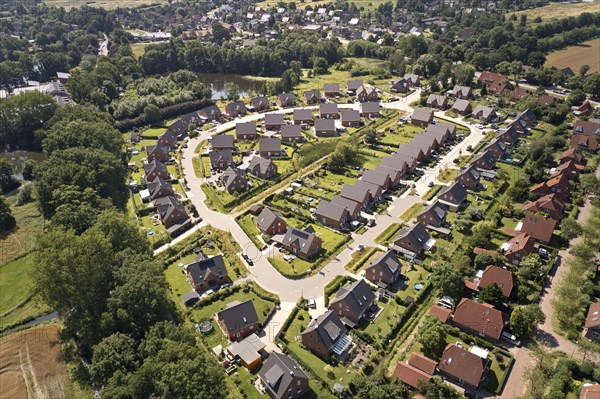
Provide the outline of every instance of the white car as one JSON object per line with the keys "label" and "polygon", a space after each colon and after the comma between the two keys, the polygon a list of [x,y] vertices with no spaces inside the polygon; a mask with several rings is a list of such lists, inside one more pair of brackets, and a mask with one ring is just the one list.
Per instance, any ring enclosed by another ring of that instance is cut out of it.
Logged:
{"label": "white car", "polygon": [[364,246],[363,244],[359,244],[356,248],[356,252],[357,251],[359,252],[364,250]]}
{"label": "white car", "polygon": [[479,129],[484,129],[484,126],[480,124],[478,124],[475,126]]}
{"label": "white car", "polygon": [[308,307],[314,309],[316,308],[316,303],[315,299],[311,297],[312,298],[308,298],[307,304],[308,302]]}

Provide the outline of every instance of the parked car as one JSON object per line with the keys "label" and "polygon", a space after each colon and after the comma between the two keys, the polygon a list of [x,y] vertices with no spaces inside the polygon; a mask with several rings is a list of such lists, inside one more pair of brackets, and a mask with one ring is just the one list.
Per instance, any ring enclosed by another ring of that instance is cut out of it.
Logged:
{"label": "parked car", "polygon": [[248,265],[252,267],[253,266],[254,266],[253,262],[249,257],[247,254],[243,253],[242,256]]}
{"label": "parked car", "polygon": [[443,296],[438,302],[437,304],[442,307],[448,308],[449,309],[453,309],[454,307],[454,301],[451,297],[447,296]]}
{"label": "parked car", "polygon": [[470,151],[474,150],[473,149],[472,145],[468,145],[466,148],[466,150],[470,152]]}
{"label": "parked car", "polygon": [[307,304],[308,302],[308,307],[314,309],[316,308],[316,303],[315,299],[311,297],[312,298],[308,298]]}
{"label": "parked car", "polygon": [[356,248],[356,252],[357,251],[359,252],[364,250],[364,246],[363,244],[359,244]]}
{"label": "parked car", "polygon": [[368,223],[367,221],[367,226],[369,227],[373,227],[375,224],[375,219],[369,219]]}
{"label": "parked car", "polygon": [[512,334],[508,331],[503,331],[502,334],[502,339],[507,341],[515,345],[515,346],[519,346],[521,345],[521,341],[517,339],[517,337]]}

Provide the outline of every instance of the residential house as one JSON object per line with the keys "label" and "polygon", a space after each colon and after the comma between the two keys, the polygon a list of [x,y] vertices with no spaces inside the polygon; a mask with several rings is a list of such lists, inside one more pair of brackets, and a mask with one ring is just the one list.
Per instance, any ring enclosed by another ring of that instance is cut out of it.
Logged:
{"label": "residential house", "polygon": [[199,291],[201,292],[212,288],[216,290],[222,285],[231,282],[229,277],[227,271],[222,255],[218,255],[209,258],[198,260],[185,266],[184,270],[185,270],[187,280],[191,285],[195,291]]}
{"label": "residential house", "polygon": [[189,125],[196,127],[202,124],[204,120],[198,112],[191,112],[184,115],[170,126],[169,129],[172,130],[179,136],[187,132]]}
{"label": "residential house", "polygon": [[340,356],[346,352],[352,344],[352,340],[348,334],[348,330],[341,320],[338,314],[331,310],[328,310],[318,317],[311,320],[307,327],[301,334],[301,340],[303,345],[309,350],[322,359],[326,360],[333,354]]}
{"label": "residential house", "polygon": [[487,303],[480,303],[474,300],[467,298],[463,298],[454,310],[453,323],[463,331],[473,335],[478,336],[487,340],[494,342],[500,339],[502,331],[504,327],[505,319],[503,313]]}
{"label": "residential house", "polygon": [[429,316],[437,316],[441,323],[445,324],[450,320],[453,313],[453,310],[433,304],[430,308],[429,312],[428,313]]}
{"label": "residential house", "polygon": [[211,151],[209,154],[210,163],[213,170],[223,170],[227,168],[235,165],[231,149],[226,150],[221,150]]}
{"label": "residential house", "polygon": [[543,106],[550,106],[556,103],[561,102],[559,101],[561,100],[556,97],[546,94],[541,94],[538,98],[537,104]]}
{"label": "residential house", "polygon": [[557,167],[551,169],[550,175],[552,176],[561,174],[565,174],[569,179],[574,180],[578,177],[580,173],[584,171],[585,167],[583,165],[579,164],[574,161],[568,161],[558,165]]}
{"label": "residential house", "polygon": [[574,115],[578,117],[587,116],[591,115],[593,113],[594,109],[593,105],[587,100],[586,100],[579,106],[574,106],[571,108],[573,112]]}
{"label": "residential house", "polygon": [[419,162],[420,162],[426,159],[430,156],[432,150],[431,145],[422,142],[420,143],[414,140],[406,144],[400,144],[395,154],[393,155],[394,157],[399,156],[411,156],[415,158]]}
{"label": "residential house", "polygon": [[489,265],[482,271],[480,270],[474,282],[467,281],[465,284],[468,288],[474,291],[480,291],[490,285],[495,284],[501,288],[503,297],[509,299],[515,286],[515,277],[511,271],[494,265]]}
{"label": "residential house", "polygon": [[336,135],[335,121],[332,119],[316,119],[314,126],[314,132],[317,137],[321,137],[334,136]]}
{"label": "residential house", "polygon": [[226,337],[231,341],[238,341],[255,332],[259,329],[259,319],[252,300],[249,300],[242,303],[235,301],[227,305],[226,309],[222,310],[216,314],[216,320]]}
{"label": "residential house", "polygon": [[243,116],[247,114],[248,111],[243,101],[235,101],[227,104],[225,109],[225,113],[230,117],[235,118],[239,116]]}
{"label": "residential house", "polygon": [[264,111],[269,109],[270,108],[270,104],[269,100],[267,96],[257,96],[259,97],[254,97],[250,99],[250,109],[256,112]]}
{"label": "residential house", "polygon": [[357,99],[361,102],[378,102],[379,100],[379,96],[375,88],[375,87],[368,85],[363,85],[356,90],[356,95]]}
{"label": "residential house", "polygon": [[282,108],[291,107],[295,106],[296,104],[296,96],[292,93],[283,93],[278,95],[276,101],[276,105]]}
{"label": "residential house", "polygon": [[557,194],[560,199],[564,201],[565,199],[569,197],[572,191],[573,187],[570,182],[568,176],[564,174],[560,174],[534,186],[530,188],[530,193],[538,198],[553,193]]}
{"label": "residential house", "polygon": [[167,182],[161,178],[158,177],[151,182],[147,183],[147,189],[149,193],[149,200],[153,201],[159,198],[170,196],[176,197],[176,194],[170,183]]}
{"label": "residential house", "polygon": [[374,184],[380,187],[384,191],[392,186],[392,182],[390,178],[388,173],[381,173],[381,169],[378,170],[365,170],[362,175],[361,180]]}
{"label": "residential house", "polygon": [[532,202],[527,203],[523,206],[522,211],[536,212],[540,213],[544,213],[554,220],[559,221],[564,217],[564,212],[566,208],[565,204],[556,194],[552,193],[544,196]]}
{"label": "residential house", "polygon": [[456,134],[456,125],[440,122],[435,123],[437,124],[432,124],[428,125],[424,132],[424,135],[429,136],[434,136],[437,142],[438,147],[444,145],[448,141],[455,138]]}
{"label": "residential house", "polygon": [[211,147],[213,151],[222,150],[232,150],[235,148],[234,141],[234,136],[226,134],[219,134],[211,137],[210,139]]}
{"label": "residential house", "polygon": [[555,227],[556,229],[557,221],[551,218],[547,218],[535,213],[526,213],[522,223],[520,231],[529,234],[537,241],[545,243],[549,243],[552,237]]}
{"label": "residential house", "polygon": [[236,128],[235,132],[237,140],[252,140],[256,139],[256,131],[257,131],[255,122],[246,122],[242,123],[236,123]]}
{"label": "residential house", "polygon": [[380,116],[380,106],[379,102],[363,102],[361,105],[360,115],[365,118],[375,118]]}
{"label": "residential house", "polygon": [[588,136],[581,134],[574,134],[571,138],[569,143],[571,147],[580,149],[584,151],[595,153],[598,147],[598,136]]}
{"label": "residential house", "polygon": [[367,311],[375,302],[375,296],[369,285],[363,278],[359,280],[339,289],[334,299],[329,302],[328,308],[338,314],[344,323],[352,325],[351,323],[347,323],[344,319],[350,320],[353,323],[358,323],[365,315]]}
{"label": "residential house", "polygon": [[304,101],[308,104],[317,104],[321,102],[321,95],[320,90],[317,89],[313,90],[309,90],[304,92],[303,95]]}
{"label": "residential house", "polygon": [[245,191],[247,187],[246,177],[244,170],[236,168],[230,166],[221,174],[220,179],[224,186],[226,191],[229,193]]}
{"label": "residential house", "polygon": [[338,97],[340,94],[340,85],[337,83],[326,83],[323,88],[324,94],[324,96],[329,98],[334,97]]}
{"label": "residential house", "polygon": [[456,98],[463,101],[471,99],[473,96],[473,91],[471,87],[467,86],[455,85],[451,91],[450,92],[451,95]]}
{"label": "residential house", "polygon": [[503,141],[498,138],[497,138],[493,140],[486,146],[486,149],[491,151],[494,156],[498,159],[504,159],[507,149],[506,145]]}
{"label": "residential house", "polygon": [[283,125],[281,128],[281,140],[288,143],[297,141],[301,141],[303,138],[302,133],[302,129],[300,125]]}
{"label": "residential house", "polygon": [[584,383],[583,383],[579,397],[579,399],[596,399],[600,398],[600,384]]}
{"label": "residential house", "polygon": [[357,110],[345,110],[341,112],[341,122],[342,126],[347,127],[359,127],[361,124],[361,116],[359,111]]}
{"label": "residential house", "polygon": [[527,97],[532,95],[532,92],[522,87],[516,87],[511,91],[510,96],[510,101],[515,103]]}
{"label": "residential house", "polygon": [[420,85],[420,79],[419,75],[414,74],[406,73],[403,77],[409,84],[412,87],[419,87]]}
{"label": "residential house", "polygon": [[359,218],[361,215],[361,205],[357,202],[339,195],[335,195],[330,201],[335,204],[343,207],[348,211],[349,215],[349,219],[353,220]]}
{"label": "residential house", "polygon": [[350,80],[348,81],[347,82],[347,93],[350,95],[355,95],[358,89],[363,86],[363,81],[361,80]]}
{"label": "residential house", "polygon": [[394,93],[406,93],[410,90],[410,86],[409,82],[405,79],[401,79],[390,82],[390,91]]}
{"label": "residential house", "polygon": [[319,117],[322,119],[338,119],[339,117],[339,113],[338,104],[336,103],[323,103],[325,104],[320,104],[319,109]]}
{"label": "residential house", "polygon": [[202,119],[203,118],[209,121],[218,120],[221,118],[222,114],[219,108],[215,105],[211,105],[200,110],[198,113]]}
{"label": "residential house", "polygon": [[569,161],[573,161],[578,164],[582,164],[584,158],[580,149],[576,148],[571,148],[561,153],[559,157],[559,161],[560,163],[564,163]]}
{"label": "residential house", "polygon": [[293,113],[293,123],[296,125],[305,125],[312,124],[313,122],[313,117],[312,110],[308,109],[295,109]]}
{"label": "residential house", "polygon": [[593,121],[576,120],[574,124],[572,132],[574,136],[575,135],[579,134],[587,136],[596,136],[600,135],[600,123]]}
{"label": "residential house", "polygon": [[517,115],[517,119],[524,121],[526,123],[527,127],[531,127],[536,124],[536,120],[537,118],[535,114],[530,108],[518,113]]}
{"label": "residential house", "polygon": [[390,168],[403,174],[409,174],[413,172],[416,168],[418,164],[418,158],[412,154],[397,153],[391,156],[383,157],[382,161],[380,165]]}
{"label": "residential house", "polygon": [[282,155],[281,144],[281,139],[277,137],[263,137],[259,139],[259,153],[261,157],[279,157]]}
{"label": "residential house", "polygon": [[469,114],[472,112],[472,108],[471,104],[468,100],[462,99],[457,99],[453,104],[451,108],[451,110],[457,114],[462,115],[464,116]]}
{"label": "residential house", "polygon": [[183,205],[173,196],[169,196],[156,199],[153,205],[157,207],[157,213],[158,213],[162,223],[170,235],[172,235],[178,232],[190,222],[189,217]]}
{"label": "residential house", "polygon": [[248,165],[247,172],[261,179],[268,180],[273,178],[277,175],[278,171],[277,166],[271,159],[266,159],[258,156],[254,156],[250,161]]}
{"label": "residential house", "polygon": [[394,284],[401,275],[401,262],[396,255],[394,251],[388,249],[388,251],[374,259],[365,269],[365,278],[376,285],[386,287]]}
{"label": "residential house", "polygon": [[498,132],[497,138],[501,141],[506,145],[514,146],[518,142],[519,138],[519,134],[514,126],[512,126],[505,129],[500,129],[499,134]]}
{"label": "residential house", "polygon": [[415,108],[411,116],[411,124],[424,128],[428,126],[433,120],[433,112],[431,109],[421,108]]}
{"label": "residential house", "polygon": [[316,209],[314,213],[314,219],[318,222],[326,226],[332,227],[336,229],[340,229],[345,226],[349,219],[349,213],[347,209],[343,206],[330,202],[326,200],[321,200]]}
{"label": "residential house", "polygon": [[302,259],[307,260],[318,254],[321,249],[322,243],[322,239],[312,232],[309,232],[292,227],[289,227],[283,239],[282,246],[288,251]]}
{"label": "residential house", "polygon": [[456,212],[462,205],[466,201],[467,197],[467,192],[466,188],[460,182],[455,182],[450,185],[443,188],[440,192],[438,199],[441,203],[447,205],[452,212]]}
{"label": "residential house", "polygon": [[393,243],[393,249],[399,252],[410,254],[419,255],[428,250],[433,246],[433,242],[423,223],[417,222],[417,223],[400,231],[398,236]]}
{"label": "residential house", "polygon": [[491,72],[487,71],[483,71],[480,75],[478,79],[478,84],[481,88],[485,84],[489,93],[496,95],[501,95],[506,87],[506,83],[509,78],[505,75]]}
{"label": "residential house", "polygon": [[478,119],[481,123],[486,124],[492,122],[497,119],[497,114],[493,108],[487,106],[477,105],[472,114],[473,118]]}
{"label": "residential house", "polygon": [[480,180],[481,176],[475,165],[471,164],[465,169],[456,177],[455,181],[461,184],[470,190],[477,190],[480,186]]}
{"label": "residential house", "polygon": [[169,147],[162,144],[157,143],[156,145],[152,146],[147,146],[146,149],[147,156],[146,157],[146,161],[149,163],[153,162],[157,160],[161,162],[167,162],[170,158],[169,151]]}
{"label": "residential house", "polygon": [[226,349],[227,353],[235,359],[239,359],[242,365],[251,371],[257,368],[261,364],[264,357],[269,353],[265,351],[266,345],[254,332],[240,342],[232,342]]}
{"label": "residential house", "polygon": [[433,360],[426,357],[418,353],[412,352],[407,362],[398,361],[392,376],[399,378],[404,383],[413,388],[417,388],[424,384],[429,382],[437,368],[437,363]]}
{"label": "residential house", "polygon": [[273,211],[266,206],[256,218],[255,221],[256,226],[261,233],[267,234],[271,236],[278,234],[284,234],[287,230],[287,224],[284,218],[279,212]]}
{"label": "residential house", "polygon": [[165,146],[172,150],[177,146],[177,138],[175,134],[171,131],[166,129],[165,133],[161,134],[157,139],[157,145],[160,145]]}
{"label": "residential house", "polygon": [[509,240],[507,244],[505,245],[506,249],[504,254],[509,260],[513,264],[518,266],[524,257],[532,253],[536,252],[535,245],[535,240],[530,234],[522,233]]}
{"label": "residential house", "polygon": [[446,218],[448,211],[448,206],[438,201],[436,201],[425,208],[416,218],[417,222],[421,223],[426,226],[440,227],[444,227],[446,224]]}
{"label": "residential house", "polygon": [[455,382],[459,385],[473,390],[477,390],[485,379],[487,375],[489,367],[489,361],[479,356],[468,351],[461,346],[449,344],[444,351],[438,365],[439,372],[448,380]]}
{"label": "residential house", "polygon": [[355,187],[363,189],[368,190],[370,196],[370,200],[374,203],[381,201],[383,192],[382,188],[378,185],[369,182],[364,180],[356,180],[354,184]]}
{"label": "residential house", "polygon": [[495,167],[497,159],[490,150],[485,150],[485,151],[475,156],[471,162],[471,164],[475,166],[478,170],[491,170]]}
{"label": "residential house", "polygon": [[445,110],[448,106],[448,101],[446,96],[435,94],[431,93],[433,94],[430,94],[428,98],[427,97],[426,105],[432,108],[440,109],[441,110]]}
{"label": "residential house", "polygon": [[[374,172],[380,175],[387,175],[390,181],[388,187],[390,189],[395,187],[399,185],[403,174],[401,170],[397,170],[384,165],[379,164],[374,170]],[[364,177],[364,172],[363,175]]]}
{"label": "residential house", "polygon": [[267,130],[280,130],[283,125],[285,125],[285,119],[283,114],[275,113],[271,113],[269,114],[265,114],[265,120],[264,118],[265,128]]}
{"label": "residential house", "polygon": [[595,302],[590,305],[586,318],[583,332],[583,336],[597,343],[600,343],[600,302]]}
{"label": "residential house", "polygon": [[295,361],[286,355],[273,352],[264,363],[258,375],[268,395],[272,399],[297,399],[310,391],[309,382],[309,378],[306,374]]}
{"label": "residential house", "polygon": [[358,203],[363,209],[367,209],[371,207],[372,203],[371,196],[368,189],[364,189],[353,185],[344,184],[341,191],[340,196],[354,201]]}
{"label": "residential house", "polygon": [[166,180],[170,179],[170,175],[166,166],[162,162],[157,159],[156,158],[153,162],[147,163],[143,166],[145,174],[145,178],[146,182],[150,182],[156,179],[156,178],[160,178]]}

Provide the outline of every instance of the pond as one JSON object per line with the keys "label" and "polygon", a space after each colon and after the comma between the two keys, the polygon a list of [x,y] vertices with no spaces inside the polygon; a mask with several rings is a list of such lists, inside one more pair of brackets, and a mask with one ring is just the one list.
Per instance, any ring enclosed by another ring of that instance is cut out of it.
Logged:
{"label": "pond", "polygon": [[234,83],[239,89],[239,93],[240,97],[247,97],[265,93],[265,88],[266,80],[254,79],[239,75],[229,74],[207,73],[200,73],[198,74],[199,81],[211,86],[213,100],[225,99],[227,96],[226,83]]}
{"label": "pond", "polygon": [[22,179],[23,164],[28,160],[31,159],[35,161],[42,161],[46,159],[46,155],[42,153],[38,152],[18,151],[8,152],[0,153],[0,157],[5,159],[9,161],[13,167],[15,178]]}

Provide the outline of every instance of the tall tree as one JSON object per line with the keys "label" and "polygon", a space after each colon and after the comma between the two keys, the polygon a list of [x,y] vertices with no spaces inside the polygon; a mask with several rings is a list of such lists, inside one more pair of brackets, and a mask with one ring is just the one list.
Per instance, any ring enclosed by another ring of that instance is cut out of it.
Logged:
{"label": "tall tree", "polygon": [[5,234],[11,231],[16,225],[16,221],[8,204],[3,194],[0,198],[0,234]]}
{"label": "tall tree", "polygon": [[527,339],[533,336],[533,335],[538,324],[544,323],[546,318],[539,305],[535,304],[531,304],[529,305],[516,307],[511,314],[510,319],[510,329],[513,334],[522,339]]}
{"label": "tall tree", "polygon": [[0,193],[7,193],[13,190],[19,186],[19,182],[13,175],[14,171],[12,166],[9,161],[4,158],[0,158]]}
{"label": "tall tree", "polygon": [[0,145],[5,146],[9,145],[11,150],[18,149],[29,149],[38,150],[40,147],[40,143],[35,134],[52,116],[57,107],[57,103],[50,95],[37,92],[34,91],[11,97],[4,101],[0,102]]}
{"label": "tall tree", "polygon": [[437,360],[441,357],[442,353],[446,346],[446,334],[442,324],[437,316],[427,316],[417,332],[417,340],[422,346],[423,354],[428,357]]}
{"label": "tall tree", "polygon": [[441,264],[436,266],[431,276],[431,282],[436,288],[440,290],[443,295],[447,295],[455,299],[460,298],[464,289],[464,283],[460,274],[456,270],[446,263]]}
{"label": "tall tree", "polygon": [[94,348],[92,360],[89,371],[92,378],[96,383],[103,385],[118,371],[126,373],[135,371],[139,366],[141,360],[140,355],[137,351],[137,346],[136,341],[124,334],[116,333],[105,338]]}
{"label": "tall tree", "polygon": [[493,283],[483,288],[480,292],[480,297],[483,301],[491,304],[495,306],[500,305],[504,299],[501,287],[497,283]]}

